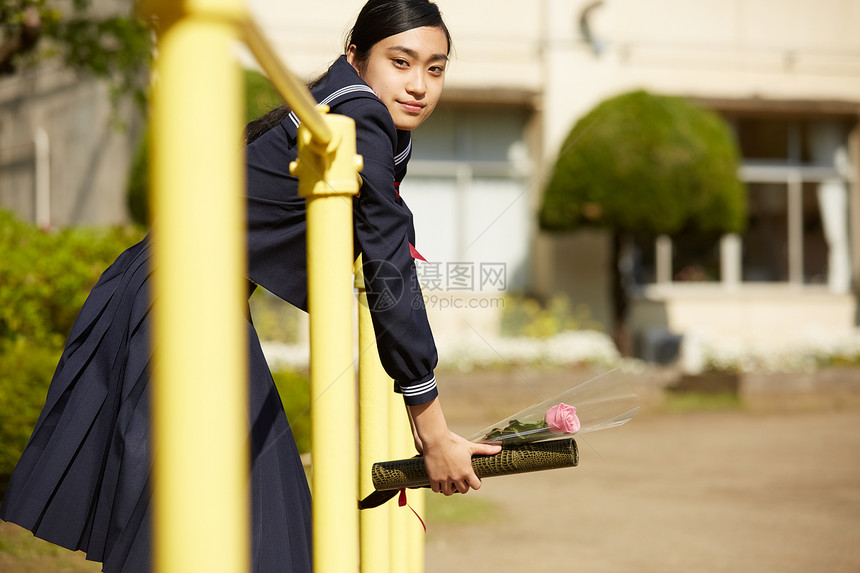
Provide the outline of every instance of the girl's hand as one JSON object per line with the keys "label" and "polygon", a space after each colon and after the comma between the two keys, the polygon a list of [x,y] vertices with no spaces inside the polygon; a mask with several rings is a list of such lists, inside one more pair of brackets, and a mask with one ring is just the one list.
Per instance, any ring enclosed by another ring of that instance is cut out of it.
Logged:
{"label": "girl's hand", "polygon": [[411,426],[416,448],[423,455],[432,491],[442,493],[447,496],[456,493],[467,493],[470,488],[476,490],[481,487],[481,481],[474,472],[471,465],[472,455],[490,455],[498,453],[501,449],[501,445],[493,445],[473,443],[449,431],[438,398],[428,403],[417,406],[407,406]]}
{"label": "girl's hand", "polygon": [[472,455],[491,455],[499,452],[501,447],[497,445],[481,444],[471,442],[449,431],[440,439],[430,443],[423,443],[425,465],[430,479],[430,484],[432,491],[448,496],[457,493],[465,494],[471,489],[478,490],[481,486],[481,481],[474,472],[471,463]]}

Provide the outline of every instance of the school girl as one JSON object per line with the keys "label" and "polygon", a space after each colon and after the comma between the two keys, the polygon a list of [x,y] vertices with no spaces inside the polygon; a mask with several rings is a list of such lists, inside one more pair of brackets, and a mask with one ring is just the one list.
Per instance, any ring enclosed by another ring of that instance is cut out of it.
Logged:
{"label": "school girl", "polygon": [[[98,280],[72,329],[32,437],[13,474],[0,511],[0,517],[31,530],[37,536],[69,549],[83,550],[109,573],[146,572],[150,567],[150,462],[148,378],[151,357],[150,314],[151,241],[148,237],[119,256]],[[370,0],[362,9],[348,38],[345,52],[312,87],[313,96],[336,112],[355,119],[358,151],[364,162],[360,195],[353,201],[355,253],[363,256],[370,308],[382,363],[406,403],[418,451],[423,452],[434,491],[448,495],[481,487],[469,463],[473,454],[494,454],[499,447],[471,443],[448,431],[435,382],[436,351],[417,280],[413,257],[416,242],[411,214],[398,190],[413,146],[409,133],[431,115],[441,95],[451,40],[437,6],[427,0]],[[252,558],[254,573],[311,571],[310,495],[299,456],[255,330],[247,323],[250,359],[250,478]],[[297,116],[281,107],[248,126],[246,137],[247,170],[249,291],[260,285],[300,308],[307,309],[305,204],[287,167],[296,157]]]}

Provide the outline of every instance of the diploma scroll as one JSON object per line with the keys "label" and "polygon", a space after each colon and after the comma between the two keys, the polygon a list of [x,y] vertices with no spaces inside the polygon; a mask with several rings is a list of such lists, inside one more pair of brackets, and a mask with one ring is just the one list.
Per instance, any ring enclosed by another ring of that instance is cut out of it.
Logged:
{"label": "diploma scroll", "polygon": [[[567,438],[547,441],[506,446],[497,454],[484,456],[472,456],[472,467],[479,478],[507,475],[577,466],[579,459],[577,444],[573,438]],[[372,481],[375,489],[379,491],[429,486],[429,480],[422,457],[374,463],[372,467]]]}

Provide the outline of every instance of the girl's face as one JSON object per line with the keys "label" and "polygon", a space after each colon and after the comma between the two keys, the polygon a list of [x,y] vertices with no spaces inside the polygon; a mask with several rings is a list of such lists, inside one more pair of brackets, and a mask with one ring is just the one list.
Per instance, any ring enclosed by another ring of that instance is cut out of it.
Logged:
{"label": "girl's face", "polygon": [[401,130],[413,130],[427,119],[435,108],[441,95],[447,62],[448,42],[445,34],[439,27],[419,27],[385,38],[372,46],[366,61],[357,62],[354,44],[349,47],[346,58],[387,107],[397,128]]}

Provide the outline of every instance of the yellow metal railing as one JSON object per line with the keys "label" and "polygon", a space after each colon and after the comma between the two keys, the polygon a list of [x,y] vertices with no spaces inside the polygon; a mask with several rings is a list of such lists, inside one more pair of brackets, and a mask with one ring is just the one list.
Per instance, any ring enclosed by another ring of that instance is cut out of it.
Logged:
{"label": "yellow metal railing", "polygon": [[[359,431],[361,437],[359,451],[359,492],[362,499],[373,491],[371,468],[373,463],[383,460],[410,457],[414,452],[408,418],[401,397],[391,392],[393,383],[384,370],[380,361],[359,257],[356,263],[355,278],[358,300],[359,366]],[[361,573],[422,573],[424,569],[424,532],[420,521],[406,508],[390,502],[387,507],[361,511],[360,518]],[[420,515],[424,515],[424,490],[412,490],[409,494],[409,504]]]}
{"label": "yellow metal railing", "polygon": [[320,573],[357,571],[359,549],[357,503],[358,496],[357,421],[356,381],[353,354],[353,299],[351,288],[353,263],[352,226],[352,201],[342,199],[358,191],[355,155],[355,130],[353,120],[334,115],[325,118],[337,135],[352,132],[351,137],[334,138],[332,143],[339,143],[333,157],[321,157],[307,153],[312,144],[310,130],[299,129],[299,160],[292,171],[299,176],[299,193],[307,198],[308,292],[308,308],[310,319],[311,412],[314,570]]}
{"label": "yellow metal railing", "polygon": [[[354,124],[347,117],[324,117],[314,109],[306,89],[281,66],[238,2],[200,2],[177,5],[155,0],[143,8],[159,16],[160,36],[153,97],[153,161],[156,281],[156,360],[153,385],[154,495],[154,561],[157,571],[240,572],[248,568],[247,445],[247,398],[245,338],[242,320],[243,289],[242,168],[236,146],[241,134],[241,79],[231,52],[233,42],[243,35],[303,121],[300,137],[300,191],[308,197],[309,301],[311,310],[313,463],[315,571],[358,571],[357,463],[354,444],[355,378],[352,360],[352,297],[348,283],[352,270],[351,202],[339,198],[357,192]],[[323,220],[341,233],[324,231]]]}
{"label": "yellow metal railing", "polygon": [[[375,335],[371,321],[361,264],[361,256],[356,263],[355,281],[358,297],[359,396],[359,432],[361,437],[359,451],[359,494],[362,499],[374,491],[371,476],[371,467],[374,462],[389,459],[389,396],[391,385],[384,383],[390,379],[382,368],[377,352]],[[374,510],[365,510],[360,513],[360,534],[361,573],[388,573],[392,571],[389,552],[390,516],[384,507]]]}
{"label": "yellow metal railing", "polygon": [[[151,133],[151,180],[155,225],[153,230],[155,355],[152,384],[153,448],[153,564],[159,573],[242,573],[250,564],[248,488],[247,351],[243,309],[245,305],[243,165],[236,147],[242,132],[241,104],[242,78],[232,52],[235,41],[243,40],[302,122],[299,132],[299,160],[290,167],[299,178],[299,193],[307,198],[309,294],[311,361],[314,569],[317,573],[359,572],[358,461],[356,451],[356,399],[353,354],[353,299],[349,287],[353,264],[351,196],[358,192],[361,161],[355,153],[355,125],[349,118],[321,113],[305,86],[280,62],[240,0],[143,0],[138,11],[158,19],[159,40],[152,94]],[[392,540],[395,548],[414,547],[409,567],[399,565],[406,558],[387,555],[393,545],[365,525],[370,546],[362,544],[362,571],[423,571],[423,541]],[[362,322],[362,366],[370,377],[380,376],[377,351],[365,352],[374,339],[368,315]],[[366,427],[361,444],[380,444],[363,448],[363,456],[387,457],[389,432],[374,433]],[[362,389],[363,420],[388,417],[388,398],[382,394],[367,400]],[[368,522],[384,523],[386,512],[366,513]],[[368,389],[391,388],[378,382],[364,384]],[[422,506],[421,496],[411,496],[413,506]],[[400,403],[398,425],[406,419]],[[408,427],[397,430],[408,440]],[[391,452],[404,450],[401,442]]]}
{"label": "yellow metal railing", "polygon": [[238,148],[242,126],[242,77],[231,52],[238,33],[224,13],[205,14],[200,6],[183,6],[187,11],[179,14],[167,0],[152,1],[147,8],[158,12],[160,32],[152,95],[151,126],[151,179],[155,224],[153,229],[155,354],[151,391],[153,426],[153,568],[160,572],[246,572],[249,563],[248,502],[247,342],[242,309],[247,292],[242,279],[245,266],[242,187],[243,169]]}

